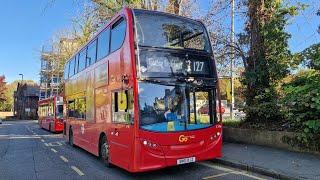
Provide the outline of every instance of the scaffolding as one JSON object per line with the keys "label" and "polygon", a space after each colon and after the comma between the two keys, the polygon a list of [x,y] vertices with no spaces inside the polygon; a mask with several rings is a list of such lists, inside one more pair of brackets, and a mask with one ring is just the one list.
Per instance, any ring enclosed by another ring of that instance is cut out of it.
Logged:
{"label": "scaffolding", "polygon": [[39,100],[44,99],[60,94],[61,89],[63,82],[64,67],[67,59],[69,59],[78,48],[79,47],[78,40],[73,38],[62,38],[57,42],[52,45],[53,46],[47,47],[43,46],[41,53],[41,60],[40,79],[40,83]]}
{"label": "scaffolding", "polygon": [[41,60],[40,79],[40,83],[39,100],[48,98],[59,94],[59,90],[62,78],[63,78],[63,68],[61,67],[61,63],[56,63],[59,62],[55,59],[59,57],[58,56],[52,49],[54,48],[44,48],[43,46],[41,54]]}

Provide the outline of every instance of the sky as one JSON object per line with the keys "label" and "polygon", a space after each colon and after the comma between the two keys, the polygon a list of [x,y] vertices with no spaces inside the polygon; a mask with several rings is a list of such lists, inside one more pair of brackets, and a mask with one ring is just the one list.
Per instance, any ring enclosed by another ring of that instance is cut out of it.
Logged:
{"label": "sky", "polygon": [[6,82],[11,82],[17,79],[21,79],[20,73],[24,74],[24,79],[31,79],[37,82],[39,81],[40,58],[40,51],[42,46],[50,41],[50,38],[60,29],[66,28],[70,25],[72,17],[76,15],[81,10],[80,5],[71,0],[4,0],[0,2],[0,75],[6,75]]}
{"label": "sky", "polygon": [[[4,0],[0,2],[0,75],[5,75],[8,83],[21,79],[20,73],[24,74],[24,79],[31,79],[37,82],[39,81],[40,59],[40,52],[42,45],[48,44],[53,35],[59,30],[70,27],[71,19],[82,10],[83,4],[73,0]],[[316,10],[315,7],[320,7],[320,0],[301,0],[300,2],[313,4],[305,10],[305,11],[296,17],[290,20],[291,24],[287,27],[287,31],[291,33],[292,37],[289,41],[290,50],[294,52],[298,52],[315,43],[320,42],[320,35],[316,31],[317,27],[320,23],[320,18],[315,15]],[[240,31],[242,27],[241,20],[236,20],[235,29]],[[206,3],[209,0],[200,0],[201,4],[200,7],[203,8],[207,7]],[[226,17],[226,22],[229,22],[229,17]]]}

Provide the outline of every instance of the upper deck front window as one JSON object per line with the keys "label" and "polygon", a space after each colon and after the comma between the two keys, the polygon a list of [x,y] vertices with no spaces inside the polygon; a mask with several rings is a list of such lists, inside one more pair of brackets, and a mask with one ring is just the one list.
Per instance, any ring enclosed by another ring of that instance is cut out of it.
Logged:
{"label": "upper deck front window", "polygon": [[136,25],[137,33],[137,41],[140,46],[158,47],[178,49],[184,49],[205,51],[209,53],[211,52],[209,41],[204,26],[199,22],[189,19],[167,14],[156,12],[158,13],[140,10],[134,10],[135,21]]}

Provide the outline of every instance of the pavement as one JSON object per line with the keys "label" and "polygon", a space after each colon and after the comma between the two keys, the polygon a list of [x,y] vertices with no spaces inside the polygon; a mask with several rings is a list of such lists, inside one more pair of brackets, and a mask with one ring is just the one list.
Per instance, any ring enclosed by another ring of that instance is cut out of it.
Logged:
{"label": "pavement", "polygon": [[212,179],[224,179],[228,180],[235,179],[254,180],[274,179],[274,178],[246,171],[238,168],[234,168],[211,161],[207,161],[182,165],[149,172],[139,173],[130,173],[117,167],[111,168],[106,168],[100,160],[83,149],[72,147],[66,143],[61,134],[55,134],[39,128],[37,121],[4,121],[0,126],[0,180],[44,180],[85,179],[96,180],[105,179],[114,179],[118,180],[125,179]]}
{"label": "pavement", "polygon": [[292,152],[268,147],[254,145],[250,145],[231,143],[224,143],[223,148],[223,157],[215,161],[215,162],[234,167],[247,170],[276,178],[283,179],[320,179],[320,157],[312,154]]}

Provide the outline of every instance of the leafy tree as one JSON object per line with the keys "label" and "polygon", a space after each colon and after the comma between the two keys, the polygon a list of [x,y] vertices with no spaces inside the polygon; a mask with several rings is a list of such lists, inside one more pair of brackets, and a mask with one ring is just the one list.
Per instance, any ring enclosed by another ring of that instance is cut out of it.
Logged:
{"label": "leafy tree", "polygon": [[279,120],[283,119],[283,116],[278,107],[278,95],[275,89],[278,82],[288,74],[288,69],[293,60],[293,57],[290,52],[288,46],[288,40],[290,36],[285,30],[289,17],[296,15],[299,9],[297,6],[286,6],[280,1],[248,0],[248,20],[246,30],[249,41],[249,51],[246,60],[243,82],[246,87],[245,91],[246,103],[245,111],[247,120],[256,122],[263,121],[265,122]]}
{"label": "leafy tree", "polygon": [[[12,111],[14,104],[14,91],[16,91],[18,83],[22,83],[21,82],[20,80],[15,80],[14,82],[7,84],[6,85],[6,89],[5,94],[6,100],[3,104],[3,111]],[[32,80],[24,80],[24,83],[31,84],[35,84],[37,83]]]}
{"label": "leafy tree", "polygon": [[285,110],[291,126],[297,131],[301,134],[295,139],[303,146],[309,148],[320,150],[320,86],[320,71],[312,70],[306,70],[298,73],[299,74],[294,75],[292,80],[286,83],[282,86],[284,95],[283,100]]}
{"label": "leafy tree", "polygon": [[6,89],[5,84],[6,86],[5,77],[6,76],[0,76],[0,103],[5,101],[6,100],[5,93]]}
{"label": "leafy tree", "polygon": [[[302,62],[310,68],[311,68],[315,69],[320,70],[320,43],[316,43],[307,48],[299,54],[301,58]],[[316,15],[320,16],[320,10],[319,8],[316,14]],[[318,28],[318,32],[320,35],[320,24]]]}
{"label": "leafy tree", "polygon": [[320,43],[316,43],[318,44],[314,44],[307,48],[305,50],[300,53],[303,63],[307,65],[309,67],[318,70],[320,70]]}
{"label": "leafy tree", "polygon": [[0,111],[7,111],[7,99],[6,92],[7,88],[6,87],[5,76],[0,76]]}

